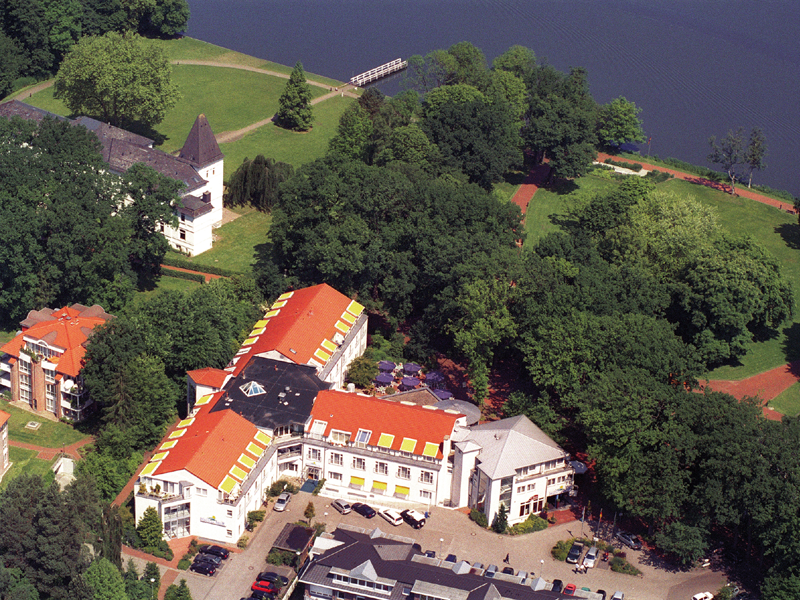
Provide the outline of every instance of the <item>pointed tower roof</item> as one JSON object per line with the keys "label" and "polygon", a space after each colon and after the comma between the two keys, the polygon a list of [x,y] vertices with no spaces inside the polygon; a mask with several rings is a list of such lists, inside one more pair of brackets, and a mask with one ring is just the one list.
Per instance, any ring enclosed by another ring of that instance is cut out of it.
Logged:
{"label": "pointed tower roof", "polygon": [[194,166],[199,168],[205,166],[222,159],[223,155],[220,149],[213,132],[204,114],[200,114],[195,121],[183,147],[180,152],[179,157],[187,161]]}

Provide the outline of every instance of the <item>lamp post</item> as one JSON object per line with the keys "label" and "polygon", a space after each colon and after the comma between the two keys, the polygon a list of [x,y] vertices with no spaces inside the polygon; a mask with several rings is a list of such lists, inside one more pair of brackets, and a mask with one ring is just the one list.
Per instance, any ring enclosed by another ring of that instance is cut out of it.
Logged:
{"label": "lamp post", "polygon": [[150,578],[149,581],[150,581],[151,595],[150,593],[151,600],[152,600],[153,596],[153,587],[155,580],[155,578]]}
{"label": "lamp post", "polygon": [[541,569],[539,577],[543,578],[543,575],[544,561],[545,563],[544,559],[540,559]]}

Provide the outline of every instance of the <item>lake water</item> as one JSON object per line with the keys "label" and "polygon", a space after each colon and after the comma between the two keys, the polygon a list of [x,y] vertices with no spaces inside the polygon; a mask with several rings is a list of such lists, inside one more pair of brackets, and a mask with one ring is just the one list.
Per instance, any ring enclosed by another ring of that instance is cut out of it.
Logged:
{"label": "lake water", "polygon": [[[300,59],[306,71],[343,80],[396,58],[422,54],[466,40],[481,48],[489,61],[513,44],[525,45],[561,71],[573,66],[587,67],[592,94],[600,104],[622,95],[640,106],[647,136],[652,136],[651,153],[706,165],[709,135],[723,136],[732,128],[762,127],[768,143],[767,170],[754,174],[754,181],[800,194],[800,180],[796,163],[800,150],[800,3],[782,0],[380,0],[190,0],[189,36],[290,66]],[[401,74],[379,86],[389,95],[399,90]]]}

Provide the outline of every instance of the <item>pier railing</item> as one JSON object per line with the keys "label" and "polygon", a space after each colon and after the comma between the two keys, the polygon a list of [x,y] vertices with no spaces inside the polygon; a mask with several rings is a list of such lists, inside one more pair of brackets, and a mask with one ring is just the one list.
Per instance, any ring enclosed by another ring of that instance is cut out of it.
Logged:
{"label": "pier railing", "polygon": [[400,57],[390,62],[384,64],[369,71],[360,74],[351,78],[350,83],[355,86],[358,87],[377,80],[407,68],[407,61],[403,61]]}

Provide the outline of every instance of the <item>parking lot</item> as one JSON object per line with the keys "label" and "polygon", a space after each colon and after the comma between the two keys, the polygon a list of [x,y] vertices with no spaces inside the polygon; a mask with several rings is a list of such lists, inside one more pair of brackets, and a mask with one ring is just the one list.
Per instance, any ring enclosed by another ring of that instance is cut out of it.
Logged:
{"label": "parking lot", "polygon": [[[232,554],[213,578],[189,572],[179,572],[177,581],[185,577],[194,600],[235,600],[250,596],[250,586],[259,572],[269,570],[289,576],[290,569],[266,564],[265,558],[284,525],[304,519],[303,513],[309,501],[314,502],[316,514],[314,522],[326,523],[326,531],[332,531],[341,523],[372,529],[377,527],[386,532],[414,539],[425,550],[433,550],[438,558],[453,553],[460,560],[504,567],[503,560],[508,554],[511,567],[541,576],[550,581],[557,578],[566,583],[573,583],[579,588],[586,586],[592,590],[603,589],[610,595],[617,590],[625,592],[626,600],[689,600],[693,594],[705,591],[714,592],[725,583],[724,573],[710,569],[674,570],[646,551],[635,551],[626,549],[628,560],[644,573],[638,577],[612,572],[604,562],[586,574],[575,574],[573,565],[553,559],[549,551],[559,540],[581,535],[592,536],[590,527],[577,522],[551,527],[544,531],[517,537],[496,534],[479,528],[464,513],[437,507],[433,508],[424,527],[416,530],[405,524],[393,526],[379,516],[367,519],[353,512],[343,516],[330,506],[331,500],[301,492],[294,496],[284,512],[268,511],[265,520],[254,534],[252,541],[245,551]],[[381,505],[370,503],[376,510]]]}

